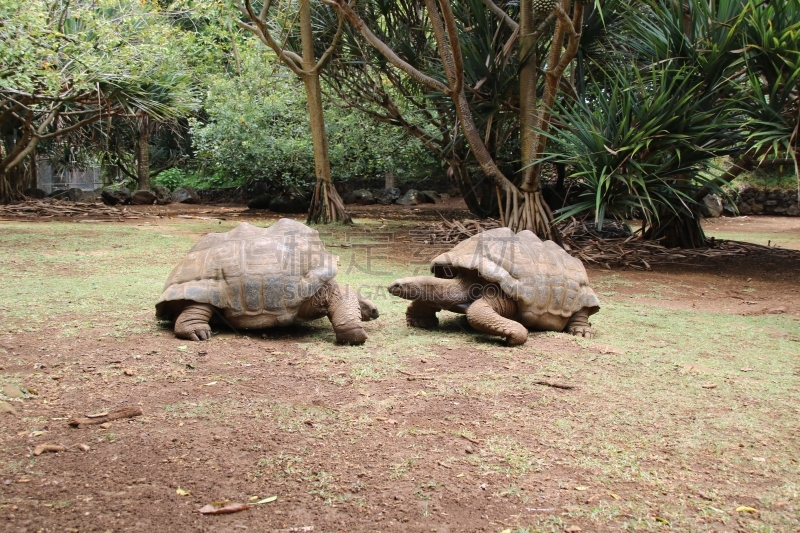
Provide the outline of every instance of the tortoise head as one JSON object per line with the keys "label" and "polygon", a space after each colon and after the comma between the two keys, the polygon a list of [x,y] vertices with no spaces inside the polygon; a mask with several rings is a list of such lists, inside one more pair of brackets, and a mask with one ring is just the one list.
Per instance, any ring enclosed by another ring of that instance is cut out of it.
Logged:
{"label": "tortoise head", "polygon": [[357,294],[359,302],[361,313],[361,320],[365,322],[368,321],[377,319],[380,315],[377,306],[370,300],[362,296],[359,291]]}

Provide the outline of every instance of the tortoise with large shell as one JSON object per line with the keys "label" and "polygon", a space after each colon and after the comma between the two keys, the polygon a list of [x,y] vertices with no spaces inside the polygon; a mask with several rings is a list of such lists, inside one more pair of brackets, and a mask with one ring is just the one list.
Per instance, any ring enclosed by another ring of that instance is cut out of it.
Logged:
{"label": "tortoise with large shell", "polygon": [[588,317],[599,310],[599,300],[589,285],[586,271],[582,263],[552,241],[542,241],[528,230],[515,234],[510,228],[498,228],[475,235],[433,259],[431,267],[434,276],[417,276],[396,280],[388,287],[389,293],[412,301],[406,312],[408,326],[430,328],[438,326],[437,311],[446,310],[466,314],[469,324],[478,331],[506,337],[509,345],[523,344],[528,336],[528,329],[540,331],[566,331],[575,335],[590,338],[594,335]]}
{"label": "tortoise with large shell", "polygon": [[329,316],[338,342],[350,344],[363,344],[367,338],[361,321],[379,317],[377,307],[349,287],[340,285],[335,280],[338,258],[326,251],[317,231],[291,219],[282,219],[266,229],[243,223],[227,233],[210,233],[202,238],[173,270],[156,305],[156,316],[174,321],[175,336],[191,340],[208,340],[211,335],[210,320],[215,319],[236,329],[258,329],[286,326],[298,320],[309,320]]}

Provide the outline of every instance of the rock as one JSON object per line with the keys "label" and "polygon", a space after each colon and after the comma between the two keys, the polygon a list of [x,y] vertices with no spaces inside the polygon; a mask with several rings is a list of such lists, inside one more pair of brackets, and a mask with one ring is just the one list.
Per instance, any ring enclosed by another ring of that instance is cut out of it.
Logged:
{"label": "rock", "polygon": [[375,203],[375,199],[373,195],[369,190],[363,189],[355,190],[352,194],[356,203],[362,205],[371,205]]}
{"label": "rock", "polygon": [[82,191],[79,201],[83,202],[92,203],[101,202],[101,193],[102,189],[98,189],[93,191]]}
{"label": "rock", "polygon": [[12,405],[7,402],[3,401],[0,401],[0,414],[9,414],[15,416],[17,416],[17,412]]}
{"label": "rock", "polygon": [[748,215],[752,213],[752,206],[748,204],[743,204],[739,206],[739,214],[742,215]]}
{"label": "rock", "polygon": [[455,186],[453,186],[448,189],[447,194],[451,197],[456,197],[461,196],[461,193],[459,188]]}
{"label": "rock", "polygon": [[425,197],[418,191],[414,189],[410,189],[400,198],[396,202],[397,204],[402,205],[417,205],[421,203],[425,203]]}
{"label": "rock", "polygon": [[157,198],[155,194],[151,191],[147,190],[136,190],[131,196],[131,204],[136,205],[151,205],[155,202]]}
{"label": "rock", "polygon": [[265,194],[261,194],[256,196],[248,201],[247,205],[249,209],[259,209],[264,210],[269,209],[270,204],[272,197]]}
{"label": "rock", "polygon": [[728,203],[724,203],[723,210],[723,215],[728,217],[737,216],[737,211],[735,205]]}
{"label": "rock", "polygon": [[353,204],[357,202],[356,201],[355,195],[353,191],[352,191],[345,193],[342,197],[343,203],[347,205]]}
{"label": "rock", "polygon": [[431,190],[427,190],[421,192],[427,203],[432,203],[436,204],[442,202],[441,196],[436,192]]}
{"label": "rock", "polygon": [[714,218],[721,216],[724,208],[723,204],[719,196],[715,194],[708,194],[703,199],[703,205],[701,208],[702,214],[707,217]]}
{"label": "rock", "polygon": [[442,202],[444,202],[450,199],[451,195],[450,195],[447,193],[440,193],[440,195]]}
{"label": "rock", "polygon": [[81,200],[84,194],[83,190],[79,188],[71,188],[67,191],[68,195],[68,199],[73,202],[77,202]]}
{"label": "rock", "polygon": [[800,213],[800,209],[797,204],[793,204],[787,208],[786,215],[791,216],[798,216]]}
{"label": "rock", "polygon": [[372,191],[373,196],[377,203],[384,205],[389,205],[393,203],[401,197],[401,193],[400,189],[396,188],[388,188],[384,189],[376,189]]}
{"label": "rock", "polygon": [[164,205],[168,204],[172,202],[172,197],[171,193],[167,187],[160,185],[156,185],[152,187],[152,191],[156,197],[156,203],[159,205]]}
{"label": "rock", "polygon": [[14,384],[9,384],[4,386],[3,390],[3,394],[7,397],[12,398],[23,398],[24,394],[20,387]]}
{"label": "rock", "polygon": [[759,203],[754,203],[752,206],[752,214],[756,214],[760,213],[764,211],[764,205]]}
{"label": "rock", "polygon": [[101,190],[101,199],[104,204],[112,206],[120,204],[126,204],[130,203],[131,195],[127,189],[121,188],[109,188]]}
{"label": "rock", "polygon": [[23,193],[26,197],[40,199],[47,197],[47,193],[43,190],[35,187],[33,188],[28,188],[23,191]]}
{"label": "rock", "polygon": [[188,187],[182,187],[174,190],[172,194],[172,201],[176,203],[196,204],[200,204],[200,198],[197,194],[192,188]]}
{"label": "rock", "polygon": [[776,206],[772,211],[777,214],[784,214],[787,210],[787,208],[782,206]]}
{"label": "rock", "polygon": [[269,205],[269,210],[279,213],[302,213],[308,211],[310,203],[306,198],[298,194],[284,193],[274,198],[273,198]]}
{"label": "rock", "polygon": [[764,202],[764,205],[765,207],[770,206],[770,207],[779,205],[778,204],[778,200],[774,199],[774,195],[769,195],[773,198]]}
{"label": "rock", "polygon": [[68,191],[66,190],[58,190],[51,192],[48,196],[48,197],[61,200],[68,200]]}

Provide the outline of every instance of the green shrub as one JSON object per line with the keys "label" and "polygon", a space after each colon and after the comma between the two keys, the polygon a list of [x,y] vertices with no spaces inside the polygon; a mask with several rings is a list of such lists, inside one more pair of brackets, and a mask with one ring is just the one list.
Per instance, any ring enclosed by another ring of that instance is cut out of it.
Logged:
{"label": "green shrub", "polygon": [[154,185],[158,185],[163,186],[172,191],[184,185],[187,178],[186,173],[183,169],[177,168],[172,168],[163,171],[150,181]]}
{"label": "green shrub", "polygon": [[[210,79],[205,105],[207,119],[193,121],[191,129],[197,160],[211,178],[209,183],[219,179],[219,187],[254,181],[265,182],[274,188],[289,189],[310,189],[315,182],[314,156],[303,85],[294,75],[279,68],[264,67],[275,59],[255,49],[243,52],[242,74],[234,78],[220,76]],[[436,163],[418,141],[409,137],[399,128],[377,123],[359,112],[329,106],[325,110],[326,129],[328,136],[330,161],[334,180],[339,181],[380,176],[389,171],[405,178],[427,174]]]}

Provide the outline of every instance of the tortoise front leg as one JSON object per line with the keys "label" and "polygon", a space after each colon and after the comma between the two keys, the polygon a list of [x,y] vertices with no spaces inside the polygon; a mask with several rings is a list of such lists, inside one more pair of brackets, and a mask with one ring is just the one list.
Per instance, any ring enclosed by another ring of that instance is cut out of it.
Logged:
{"label": "tortoise front leg", "polygon": [[413,300],[408,307],[406,311],[407,325],[411,327],[417,327],[429,329],[437,327],[439,322],[436,314],[440,309],[431,306],[421,300]]}
{"label": "tortoise front leg", "polygon": [[589,315],[587,309],[584,308],[573,314],[566,326],[564,331],[565,331],[573,335],[590,339],[594,337],[594,332],[589,321]]}
{"label": "tortoise front leg", "polygon": [[196,341],[203,340],[207,340],[211,338],[211,330],[209,323],[213,313],[213,306],[206,304],[191,304],[186,306],[177,319],[176,318],[174,329],[175,335],[179,338]]}
{"label": "tortoise front leg", "polygon": [[472,303],[466,311],[467,320],[472,327],[479,331],[507,338],[507,345],[512,346],[524,344],[528,337],[528,329],[520,323],[505,317],[516,315],[517,303],[504,295],[495,296],[485,296]]}

